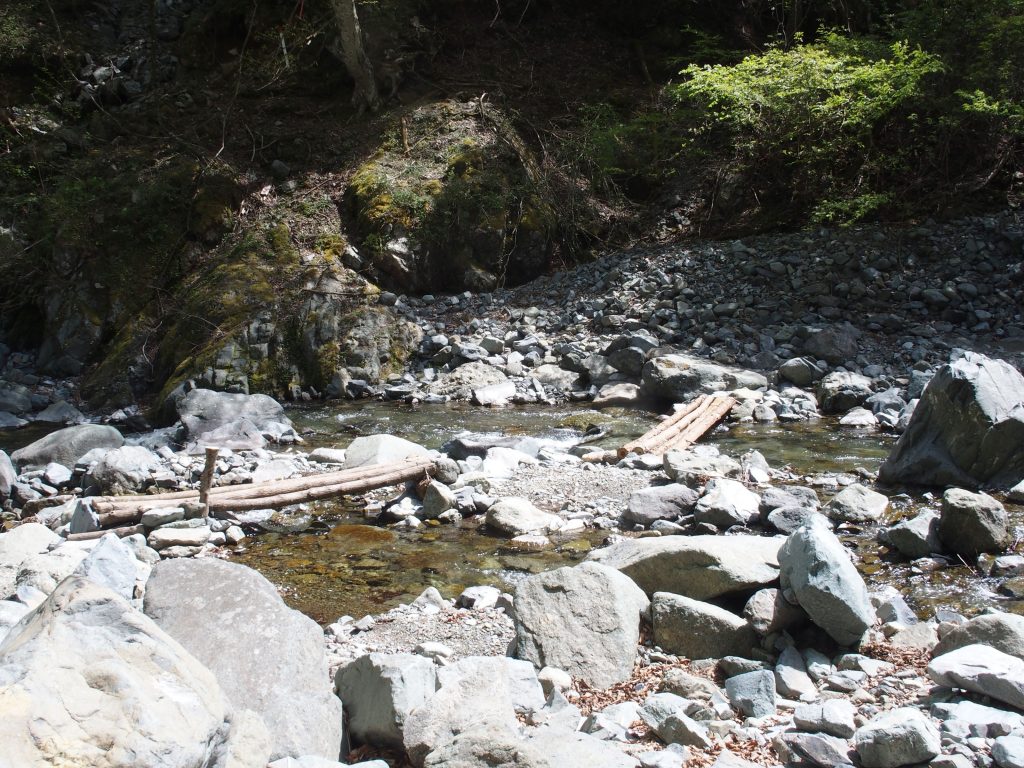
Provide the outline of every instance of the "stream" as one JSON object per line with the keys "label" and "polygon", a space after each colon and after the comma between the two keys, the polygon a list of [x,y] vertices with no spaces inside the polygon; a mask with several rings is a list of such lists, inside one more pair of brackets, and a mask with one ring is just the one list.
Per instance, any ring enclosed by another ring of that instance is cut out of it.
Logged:
{"label": "stream", "polygon": [[[325,625],[346,614],[357,618],[413,600],[425,587],[434,586],[446,597],[455,597],[467,586],[487,583],[510,591],[526,575],[580,561],[607,537],[608,531],[589,530],[546,551],[516,551],[507,540],[484,531],[480,517],[467,519],[460,527],[434,523],[413,531],[376,527],[360,504],[345,501],[313,504],[292,532],[286,522],[279,531],[252,536],[233,558],[258,570],[280,587],[288,603]],[[464,404],[405,406],[392,403],[361,402],[292,410],[288,413],[306,440],[305,451],[321,446],[345,447],[357,436],[388,432],[436,449],[460,433],[527,436],[568,447],[582,439],[589,426],[599,426],[603,433],[593,447],[614,447],[642,434],[657,421],[653,413],[626,409],[595,410],[585,405],[542,406],[489,409]],[[761,451],[773,469],[785,468],[802,476],[855,472],[859,467],[875,473],[896,439],[891,435],[840,428],[834,419],[784,424],[743,424],[717,430],[703,440],[735,458],[749,450]],[[923,618],[942,607],[973,614],[987,606],[1024,614],[1024,602],[1006,599],[995,591],[995,580],[980,577],[974,569],[961,563],[908,562],[890,554],[875,541],[877,526],[845,526],[837,532],[859,555],[858,565],[871,587],[887,583],[899,589]],[[941,496],[888,488],[892,503],[884,523],[917,513],[925,504],[937,508]],[[1011,516],[1019,524],[1021,508],[1010,508]],[[823,503],[833,491],[818,488]]]}

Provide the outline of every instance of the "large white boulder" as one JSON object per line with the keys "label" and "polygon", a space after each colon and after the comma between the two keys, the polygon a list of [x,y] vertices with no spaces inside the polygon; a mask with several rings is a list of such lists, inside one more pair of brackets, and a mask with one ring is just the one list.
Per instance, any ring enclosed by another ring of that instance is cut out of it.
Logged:
{"label": "large white boulder", "polygon": [[591,553],[589,559],[620,570],[634,581],[649,595],[659,591],[669,592],[700,600],[708,600],[731,593],[751,591],[776,583],[779,573],[778,552],[784,538],[747,535],[725,536],[700,535],[629,539]]}
{"label": "large white boulder", "polygon": [[565,567],[530,576],[519,584],[515,594],[515,657],[529,661],[539,670],[546,666],[557,667],[597,688],[605,688],[629,678],[635,663],[642,616],[646,615],[649,605],[648,597],[633,581],[617,570],[594,562],[586,562],[574,567]]}
{"label": "large white boulder", "polygon": [[[0,760],[11,766],[53,765],[110,768],[146,765],[173,768],[207,768],[226,752],[231,741],[232,711],[213,674],[147,617],[110,590],[77,576],[65,580],[42,605],[22,620],[0,646]],[[264,766],[268,755],[255,752],[234,763],[238,768]]]}
{"label": "large white boulder", "polygon": [[212,671],[229,700],[237,707],[253,710],[263,718],[273,742],[272,757],[311,754],[336,759],[340,752],[342,725],[341,704],[331,689],[325,657],[323,632],[314,621],[285,605],[273,585],[257,572],[242,565],[210,558],[165,560],[156,565],[146,586],[144,609],[147,615]]}

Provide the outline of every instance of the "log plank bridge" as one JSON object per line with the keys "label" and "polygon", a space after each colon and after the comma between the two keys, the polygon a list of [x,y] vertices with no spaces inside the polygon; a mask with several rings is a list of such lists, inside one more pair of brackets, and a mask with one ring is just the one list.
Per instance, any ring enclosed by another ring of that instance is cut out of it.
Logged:
{"label": "log plank bridge", "polygon": [[585,462],[614,462],[630,454],[663,454],[671,450],[683,450],[697,441],[728,415],[737,402],[735,398],[723,395],[700,395],[640,437],[614,450],[596,451],[582,456]]}
{"label": "log plank bridge", "polygon": [[[350,494],[356,494],[394,485],[410,480],[419,480],[434,473],[435,461],[428,457],[410,457],[399,461],[262,483],[209,487],[206,470],[200,489],[154,494],[86,497],[97,517],[101,530],[68,536],[75,539],[92,538],[111,532],[124,536],[143,531],[139,523],[147,510],[179,506],[187,503],[204,504],[204,515],[224,515],[228,513],[260,509],[276,508]],[[207,453],[207,468],[216,460],[216,452]]]}

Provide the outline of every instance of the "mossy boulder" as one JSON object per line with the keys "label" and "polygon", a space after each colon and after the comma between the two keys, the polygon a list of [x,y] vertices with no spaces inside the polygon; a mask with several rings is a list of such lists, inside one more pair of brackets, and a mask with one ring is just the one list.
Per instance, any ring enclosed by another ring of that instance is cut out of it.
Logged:
{"label": "mossy boulder", "polygon": [[534,158],[500,110],[487,104],[448,101],[424,106],[409,113],[382,142],[375,154],[356,171],[346,191],[344,209],[366,255],[370,256],[380,281],[405,291],[452,290],[490,290],[500,284],[517,284],[533,278],[547,267],[557,226],[555,211],[543,197],[540,171]]}

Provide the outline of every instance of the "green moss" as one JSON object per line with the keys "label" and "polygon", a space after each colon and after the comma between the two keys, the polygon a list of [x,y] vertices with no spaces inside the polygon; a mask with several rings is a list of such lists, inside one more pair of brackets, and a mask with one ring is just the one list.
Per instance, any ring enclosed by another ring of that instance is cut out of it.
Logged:
{"label": "green moss", "polygon": [[264,309],[272,308],[288,296],[287,288],[301,277],[301,261],[286,224],[278,223],[263,229],[249,230],[231,245],[220,248],[209,262],[190,276],[189,284],[179,294],[180,305],[167,313],[170,323],[159,344],[155,364],[157,379],[167,379],[165,390],[169,391],[182,380],[212,365],[218,352],[228,340],[236,336],[242,326]]}
{"label": "green moss", "polygon": [[504,266],[515,252],[515,234],[519,227],[553,237],[556,219],[544,203],[534,179],[536,169],[527,150],[506,121],[453,102],[425,106],[408,115],[412,140],[408,152],[398,144],[385,143],[357,170],[346,193],[346,209],[364,248],[372,253],[382,253],[388,241],[401,234],[408,237],[425,267],[415,278],[418,282],[403,289],[458,289],[467,270],[477,267],[505,273]]}
{"label": "green moss", "polygon": [[341,367],[342,359],[341,348],[339,342],[330,342],[321,346],[317,351],[317,366],[316,377],[313,383],[317,388],[324,388],[331,380],[335,372]]}

